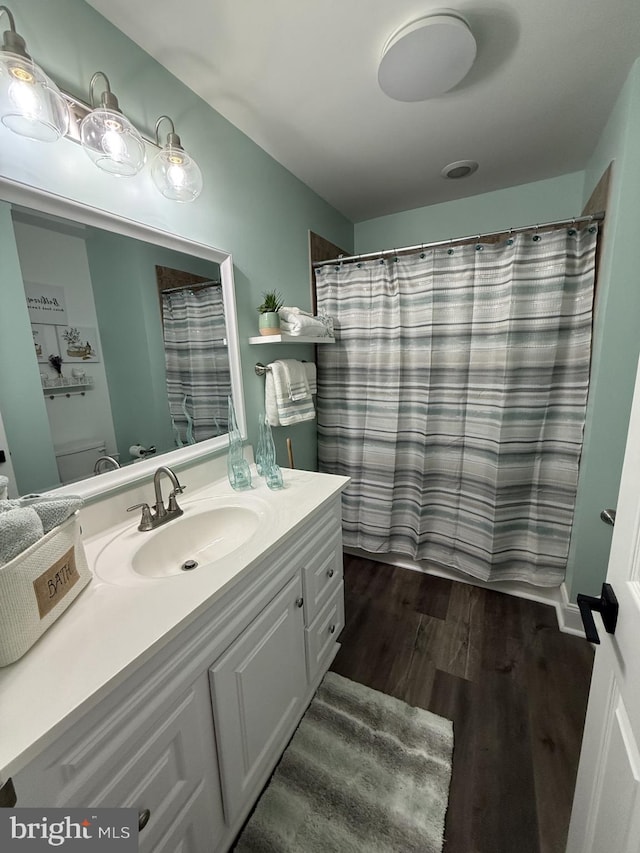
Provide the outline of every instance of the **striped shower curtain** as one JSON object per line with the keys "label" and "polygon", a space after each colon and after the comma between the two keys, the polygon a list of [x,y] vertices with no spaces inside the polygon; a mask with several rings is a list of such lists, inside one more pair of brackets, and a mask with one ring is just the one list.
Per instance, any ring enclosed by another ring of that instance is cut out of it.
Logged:
{"label": "striped shower curtain", "polygon": [[499,243],[438,248],[406,256],[321,267],[316,271],[318,307],[334,318],[336,345],[318,348],[318,421],[320,470],[352,477],[343,499],[344,544],[375,553],[395,553],[453,568],[481,580],[519,580],[542,586],[560,585],[564,576],[574,509],[589,379],[593,293],[597,227],[517,234]]}
{"label": "striped shower curtain", "polygon": [[162,294],[163,323],[168,396],[176,446],[182,446],[227,433],[227,399],[231,391],[229,362],[227,348],[222,289],[218,284],[195,290],[182,289]]}

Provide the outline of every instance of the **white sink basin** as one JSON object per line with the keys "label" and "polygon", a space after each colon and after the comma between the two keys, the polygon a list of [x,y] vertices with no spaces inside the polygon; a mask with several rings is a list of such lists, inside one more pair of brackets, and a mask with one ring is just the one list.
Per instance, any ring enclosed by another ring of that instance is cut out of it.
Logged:
{"label": "white sink basin", "polygon": [[268,505],[246,494],[245,499],[225,498],[196,501],[183,506],[184,514],[151,531],[142,532],[137,529],[138,521],[116,536],[98,552],[93,571],[103,580],[114,583],[135,581],[136,577],[140,579],[155,579],[194,574],[214,568],[217,561],[239,549],[259,534],[270,515]]}

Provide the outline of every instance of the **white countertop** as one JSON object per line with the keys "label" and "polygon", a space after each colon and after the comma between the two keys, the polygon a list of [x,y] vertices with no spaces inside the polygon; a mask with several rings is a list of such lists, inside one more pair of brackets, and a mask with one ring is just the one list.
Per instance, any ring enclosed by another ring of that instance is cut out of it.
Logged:
{"label": "white countertop", "polygon": [[[295,532],[310,514],[343,490],[349,478],[283,468],[285,489],[271,491],[253,469],[253,488],[248,492],[235,492],[225,478],[187,495],[180,502],[187,515],[190,504],[212,497],[217,503],[227,497],[236,504],[246,496],[247,504],[261,505],[268,521],[252,539],[215,563],[215,571],[204,565],[191,572],[160,579],[131,578],[129,583],[123,572],[117,584],[96,575],[71,606],[21,659],[0,670],[0,785],[18,771],[162,647],[240,579],[242,574]],[[136,527],[139,521],[137,512],[118,525],[83,541],[91,569],[104,546],[117,534]],[[186,472],[181,478],[188,487],[190,478]],[[146,533],[135,531],[141,542]]]}

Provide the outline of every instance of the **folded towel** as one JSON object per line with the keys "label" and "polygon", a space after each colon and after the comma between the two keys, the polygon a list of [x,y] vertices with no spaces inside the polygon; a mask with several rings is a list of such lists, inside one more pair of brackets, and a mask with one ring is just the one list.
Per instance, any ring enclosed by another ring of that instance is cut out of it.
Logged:
{"label": "folded towel", "polygon": [[[276,361],[270,365],[265,377],[265,410],[268,421],[271,426],[284,426],[315,419],[315,410],[311,396],[304,399],[294,401],[290,399],[286,376],[281,362]],[[312,382],[308,382],[311,393],[315,393],[315,365],[310,366],[314,369],[308,371],[308,375],[312,377]]]}
{"label": "folded towel", "polygon": [[83,499],[78,496],[70,495],[40,495],[30,494],[14,500],[0,500],[0,514],[16,508],[30,507],[35,511],[41,520],[43,528],[45,534],[68,519],[71,515],[83,506]]}
{"label": "folded towel", "polygon": [[3,475],[0,475],[0,500],[7,499],[8,495],[8,486],[9,482],[7,477]]}
{"label": "folded towel", "polygon": [[326,337],[328,332],[326,325],[318,318],[297,308],[282,307],[279,312],[281,330],[290,335],[302,335],[314,337]]}
{"label": "folded towel", "polygon": [[31,506],[39,516],[42,522],[45,534],[68,519],[74,513],[83,506],[83,499],[78,496],[70,495],[62,495],[58,496],[26,496],[20,499],[22,506]]}
{"label": "folded towel", "polygon": [[37,512],[31,507],[16,506],[6,509],[0,516],[0,565],[3,565],[34,544],[44,535],[43,524]]}
{"label": "folded towel", "polygon": [[284,373],[285,382],[290,400],[295,402],[301,400],[310,399],[311,393],[307,377],[307,373],[303,363],[294,359],[282,359],[277,362],[281,367]]}

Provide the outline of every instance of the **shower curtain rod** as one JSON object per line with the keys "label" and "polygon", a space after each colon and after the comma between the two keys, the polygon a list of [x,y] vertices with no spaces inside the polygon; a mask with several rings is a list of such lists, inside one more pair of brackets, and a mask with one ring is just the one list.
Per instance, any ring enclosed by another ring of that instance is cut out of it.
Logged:
{"label": "shower curtain rod", "polygon": [[338,263],[353,262],[403,253],[408,253],[443,246],[448,246],[470,242],[474,240],[479,241],[488,237],[495,237],[503,234],[507,235],[587,222],[602,221],[606,217],[603,211],[589,215],[526,226],[501,230],[499,231],[426,243],[413,246],[385,250],[363,254],[347,256],[339,256],[333,259],[317,261],[312,264],[312,268]]}
{"label": "shower curtain rod", "polygon": [[189,290],[196,288],[201,288],[213,286],[221,284],[221,281],[209,280],[211,281],[206,281],[195,284],[191,284],[169,288],[162,290],[162,294],[172,293],[180,291]]}

